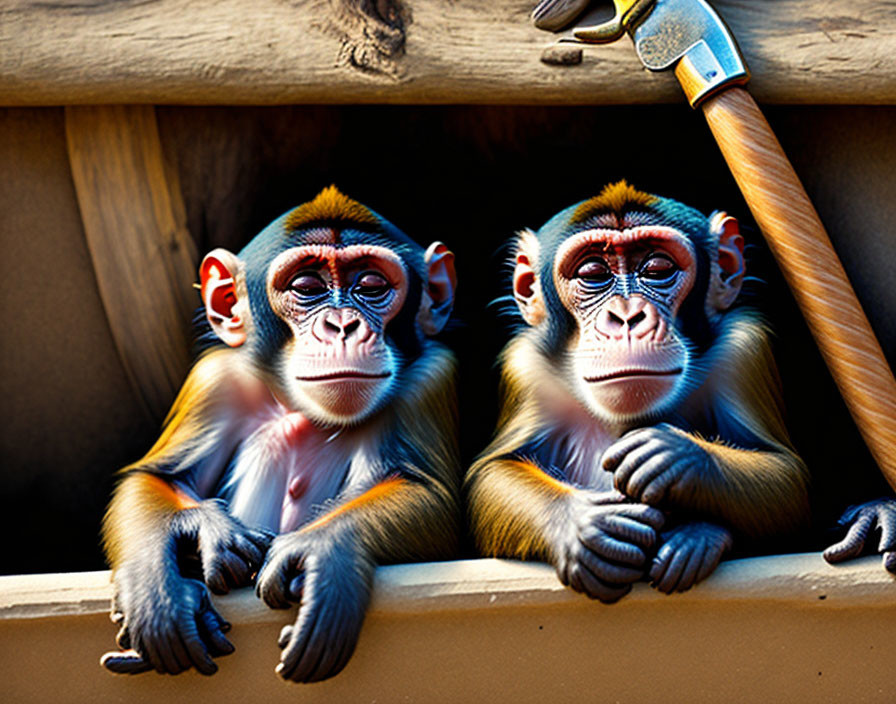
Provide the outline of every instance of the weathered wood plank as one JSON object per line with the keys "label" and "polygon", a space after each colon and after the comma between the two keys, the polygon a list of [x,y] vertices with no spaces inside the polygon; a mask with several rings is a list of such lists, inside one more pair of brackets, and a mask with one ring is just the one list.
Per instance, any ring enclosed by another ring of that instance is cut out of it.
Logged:
{"label": "weathered wood plank", "polygon": [[86,237],[102,300],[120,356],[134,388],[155,420],[163,418],[189,366],[189,323],[198,299],[190,287],[196,276],[197,254],[186,227],[186,214],[175,172],[165,162],[152,106],[66,107],[66,133],[70,163]]}
{"label": "weathered wood plank", "polygon": [[[310,0],[306,2],[221,0],[89,0],[5,0],[0,17],[0,105],[30,105],[120,103],[223,104],[343,103],[350,102],[430,103],[611,104],[681,101],[680,92],[673,77],[643,71],[627,39],[611,46],[586,48],[581,65],[563,66],[542,64],[540,56],[553,37],[533,27],[528,17],[535,0],[377,0]],[[753,93],[762,102],[896,104],[896,2],[859,0],[847,3],[824,0],[719,0],[714,3],[736,34],[754,74]]]}

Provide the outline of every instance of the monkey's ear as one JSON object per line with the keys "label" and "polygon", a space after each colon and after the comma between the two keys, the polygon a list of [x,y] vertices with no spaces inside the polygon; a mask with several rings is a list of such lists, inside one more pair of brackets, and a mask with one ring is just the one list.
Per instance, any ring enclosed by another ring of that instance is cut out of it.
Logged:
{"label": "monkey's ear", "polygon": [[538,265],[539,244],[535,234],[530,230],[524,230],[519,233],[513,278],[513,295],[524,319],[530,326],[536,326],[546,318],[546,311],[535,267]]}
{"label": "monkey's ear", "polygon": [[733,304],[742,287],[745,273],[744,240],[739,231],[737,220],[723,212],[714,212],[710,219],[710,230],[718,239],[718,258],[710,286],[708,301],[717,311],[725,310]]}
{"label": "monkey's ear", "polygon": [[454,263],[454,255],[442,242],[433,242],[426,251],[424,257],[427,270],[427,283],[422,298],[417,320],[423,332],[427,335],[434,335],[441,331],[449,319],[453,306],[457,280]]}
{"label": "monkey's ear", "polygon": [[231,347],[238,347],[246,341],[247,333],[244,317],[241,313],[246,307],[246,302],[238,297],[237,282],[242,273],[241,263],[238,257],[229,251],[220,248],[212,251],[203,259],[199,270],[202,301],[205,305],[206,315],[214,331],[221,340]]}

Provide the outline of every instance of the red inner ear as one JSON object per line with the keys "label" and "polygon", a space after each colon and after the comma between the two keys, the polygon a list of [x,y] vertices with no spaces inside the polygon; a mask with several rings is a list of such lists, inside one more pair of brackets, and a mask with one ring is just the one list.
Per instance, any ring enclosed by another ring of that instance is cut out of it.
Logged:
{"label": "red inner ear", "polygon": [[225,318],[233,318],[233,309],[237,300],[232,274],[220,260],[213,256],[206,258],[201,267],[200,278],[203,299],[206,300],[208,285],[229,280],[227,284],[213,286],[210,299],[207,300],[207,306],[216,314]]}
{"label": "red inner ear", "polygon": [[[523,298],[528,299],[534,295],[534,287],[536,279],[534,271],[530,269],[521,271],[518,267],[516,276],[514,278],[514,288],[516,293]],[[517,265],[531,266],[528,257],[524,254],[517,254]]]}
{"label": "red inner ear", "polygon": [[213,310],[228,318],[233,318],[232,310],[237,301],[234,290],[233,283],[228,286],[216,288],[212,294],[211,303]]}
{"label": "red inner ear", "polygon": [[738,272],[741,267],[740,259],[731,251],[725,248],[721,248],[719,252],[718,262],[721,269],[726,275],[732,275]]}

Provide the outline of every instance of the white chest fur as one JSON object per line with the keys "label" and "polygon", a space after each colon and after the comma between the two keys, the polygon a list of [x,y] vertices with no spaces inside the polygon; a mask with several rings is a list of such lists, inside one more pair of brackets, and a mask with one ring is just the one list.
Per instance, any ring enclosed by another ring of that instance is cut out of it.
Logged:
{"label": "white chest fur", "polygon": [[357,432],[345,432],[316,428],[302,414],[273,411],[259,419],[255,428],[242,444],[234,460],[231,475],[222,492],[230,501],[230,512],[248,525],[263,527],[278,533],[290,532],[304,524],[312,517],[314,508],[338,495],[350,480],[354,484],[370,478],[376,470],[375,463],[370,461],[370,432],[359,438]]}

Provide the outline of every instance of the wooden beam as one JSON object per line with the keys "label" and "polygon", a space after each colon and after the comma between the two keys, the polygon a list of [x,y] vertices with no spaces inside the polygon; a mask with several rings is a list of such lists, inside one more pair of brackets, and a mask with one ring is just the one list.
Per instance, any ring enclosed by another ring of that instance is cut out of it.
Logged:
{"label": "wooden beam", "polygon": [[147,106],[66,107],[66,133],[71,169],[88,246],[94,266],[98,286],[118,351],[132,384],[151,416],[157,421],[164,417],[188,369],[190,320],[199,300],[190,285],[196,278],[197,256],[186,226],[186,214],[175,172],[164,161],[153,107]]}
{"label": "wooden beam", "polygon": [[[586,48],[580,65],[549,65],[539,60],[553,36],[534,28],[528,16],[536,0],[311,0],[299,3],[276,0],[196,0],[186,3],[176,0],[92,0],[86,3],[55,0],[7,0],[0,15],[0,105],[31,105],[123,103],[190,104],[391,103],[616,104],[682,101],[675,78],[643,71],[628,39],[609,46]],[[891,3],[862,0],[834,3],[823,0],[717,0],[714,5],[734,30],[754,74],[753,93],[762,102],[896,104],[896,18]]]}

